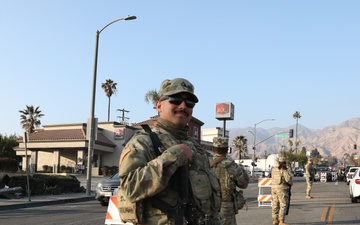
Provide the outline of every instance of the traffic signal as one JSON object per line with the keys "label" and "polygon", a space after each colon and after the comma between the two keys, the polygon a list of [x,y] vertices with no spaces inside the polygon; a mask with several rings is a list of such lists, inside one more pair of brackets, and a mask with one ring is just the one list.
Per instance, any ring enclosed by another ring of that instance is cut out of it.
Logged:
{"label": "traffic signal", "polygon": [[258,166],[257,165],[255,162],[253,162],[250,164],[254,167]]}
{"label": "traffic signal", "polygon": [[293,138],[294,132],[293,128],[292,130],[291,128],[289,131],[289,138]]}
{"label": "traffic signal", "polygon": [[354,148],[356,151],[357,147],[357,144],[354,144]]}

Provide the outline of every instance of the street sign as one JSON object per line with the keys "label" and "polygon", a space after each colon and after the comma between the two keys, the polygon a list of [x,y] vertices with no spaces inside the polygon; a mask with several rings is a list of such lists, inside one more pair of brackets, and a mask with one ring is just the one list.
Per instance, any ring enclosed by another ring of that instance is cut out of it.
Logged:
{"label": "street sign", "polygon": [[278,138],[288,138],[288,134],[276,134],[275,137]]}

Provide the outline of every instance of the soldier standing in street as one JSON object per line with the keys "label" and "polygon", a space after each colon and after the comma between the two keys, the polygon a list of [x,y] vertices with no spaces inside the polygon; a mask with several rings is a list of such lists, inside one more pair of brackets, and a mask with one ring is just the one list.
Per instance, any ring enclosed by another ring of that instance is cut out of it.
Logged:
{"label": "soldier standing in street", "polygon": [[279,166],[272,169],[271,178],[272,184],[271,188],[272,200],[272,216],[274,225],[287,225],[285,222],[285,216],[287,204],[289,204],[289,187],[293,184],[292,179],[292,175],[288,170],[286,166],[286,161],[285,157],[279,157]]}
{"label": "soldier standing in street", "polygon": [[210,166],[220,181],[222,199],[221,202],[220,216],[224,223],[224,225],[236,225],[236,220],[235,216],[245,203],[241,190],[237,191],[236,188],[247,189],[249,182],[249,177],[242,165],[238,165],[234,160],[227,156],[228,148],[228,138],[216,137],[213,140],[213,149],[214,157],[210,161]]}
{"label": "soldier standing in street", "polygon": [[305,167],[305,174],[307,186],[306,193],[306,198],[310,199],[313,198],[310,194],[311,191],[314,178],[315,172],[312,162],[312,159],[310,158],[309,157],[308,162]]}
{"label": "soldier standing in street", "polygon": [[[159,97],[156,106],[159,116],[155,126],[148,132],[142,130],[135,133],[123,149],[120,159],[119,170],[120,184],[118,194],[118,206],[121,219],[125,222],[130,222],[134,224],[159,225],[197,224],[212,225],[220,225],[221,221],[218,211],[221,203],[221,191],[219,182],[209,165],[209,160],[205,151],[194,138],[189,136],[189,123],[192,117],[194,105],[199,101],[194,92],[194,87],[188,80],[181,78],[177,78],[170,80],[165,80],[160,84]],[[154,133],[160,143],[159,148],[155,142]]]}

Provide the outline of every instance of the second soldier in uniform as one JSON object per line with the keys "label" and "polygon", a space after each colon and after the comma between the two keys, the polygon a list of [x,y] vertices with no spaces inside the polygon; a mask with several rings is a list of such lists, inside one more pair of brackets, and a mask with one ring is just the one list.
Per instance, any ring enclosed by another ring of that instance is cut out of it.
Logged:
{"label": "second soldier in uniform", "polygon": [[288,170],[286,166],[286,162],[285,157],[280,157],[278,161],[279,161],[279,166],[272,169],[271,178],[272,184],[271,188],[272,200],[272,216],[274,225],[286,225],[285,221],[286,207],[289,202],[289,187],[293,184],[292,179],[292,175]]}
{"label": "second soldier in uniform", "polygon": [[225,225],[236,225],[236,220],[235,216],[238,211],[238,207],[243,207],[237,205],[237,195],[242,195],[242,192],[237,191],[236,188],[247,189],[249,182],[249,177],[242,165],[236,164],[233,159],[227,157],[228,147],[228,138],[215,137],[213,140],[213,149],[214,157],[210,161],[210,166],[220,180],[221,192],[222,197],[221,204],[220,215]]}
{"label": "second soldier in uniform", "polygon": [[310,194],[311,191],[314,178],[315,172],[312,162],[312,159],[310,158],[309,157],[308,162],[305,167],[305,174],[307,186],[306,193],[306,198],[310,199],[313,198]]}

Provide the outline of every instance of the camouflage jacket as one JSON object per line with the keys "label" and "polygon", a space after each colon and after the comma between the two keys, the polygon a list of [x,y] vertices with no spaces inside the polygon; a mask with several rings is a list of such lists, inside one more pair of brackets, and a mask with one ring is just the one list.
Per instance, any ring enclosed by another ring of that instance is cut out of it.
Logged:
{"label": "camouflage jacket", "polygon": [[315,173],[315,170],[312,164],[310,163],[309,163],[305,165],[305,176],[308,177],[314,177]]}
{"label": "camouflage jacket", "polygon": [[273,167],[271,173],[272,186],[280,185],[286,187],[290,186],[293,184],[291,172],[288,170],[280,169],[276,167]]}
{"label": "camouflage jacket", "polygon": [[210,161],[210,165],[212,165],[212,169],[220,180],[222,200],[224,202],[229,202],[234,201],[234,197],[235,193],[237,187],[244,189],[248,188],[249,181],[249,177],[242,165],[236,164],[234,160],[228,157],[213,165],[212,164],[217,161],[219,157],[224,157],[219,155],[215,155]]}
{"label": "camouflage jacket", "polygon": [[[180,187],[179,182],[180,178],[174,175],[178,168],[182,166],[188,166],[190,177],[194,174],[193,171],[205,171],[208,173],[212,173],[212,177],[215,177],[209,166],[208,158],[205,152],[197,142],[193,138],[188,137],[183,140],[178,140],[165,129],[156,126],[151,130],[157,134],[163,146],[160,149],[161,155],[157,156],[154,150],[150,136],[144,131],[137,132],[129,141],[124,148],[120,158],[119,173],[121,187],[127,200],[134,202],[155,196],[172,206],[178,205],[180,200]],[[183,149],[177,144],[185,144],[191,148],[193,154],[192,156],[193,162],[189,164]],[[204,208],[207,214],[218,215],[217,212],[220,206]],[[147,208],[145,210],[151,217],[151,213],[156,214],[159,210],[152,208],[151,204],[145,204]],[[220,186],[217,178],[218,191],[214,193],[218,199],[220,205]],[[190,201],[194,201],[194,196],[191,191],[189,194]],[[210,182],[197,182],[205,184],[208,186]],[[200,187],[198,190],[199,193],[203,192]],[[209,186],[204,189],[208,190]]]}

